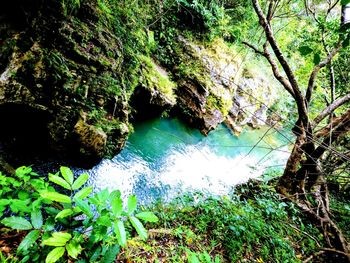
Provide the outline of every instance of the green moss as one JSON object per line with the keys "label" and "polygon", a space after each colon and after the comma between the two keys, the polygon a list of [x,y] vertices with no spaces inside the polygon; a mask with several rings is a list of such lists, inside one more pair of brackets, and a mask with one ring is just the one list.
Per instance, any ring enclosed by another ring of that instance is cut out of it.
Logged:
{"label": "green moss", "polygon": [[232,99],[228,98],[224,96],[217,96],[213,94],[210,94],[207,98],[206,108],[210,110],[216,109],[220,111],[221,112],[223,116],[227,116],[229,112],[229,111],[232,107]]}
{"label": "green moss", "polygon": [[164,94],[166,96],[173,101],[177,100],[176,99],[174,92],[175,92],[177,86],[174,82],[170,80],[166,73],[161,72],[161,69],[157,69],[157,65],[153,62],[151,58],[144,56],[140,56],[141,64],[141,69],[142,73],[141,80],[143,85],[150,89],[153,89],[158,90]]}
{"label": "green moss", "polygon": [[11,55],[15,48],[16,44],[16,39],[12,38],[7,38],[0,46],[0,71],[2,71],[7,65],[9,61]]}

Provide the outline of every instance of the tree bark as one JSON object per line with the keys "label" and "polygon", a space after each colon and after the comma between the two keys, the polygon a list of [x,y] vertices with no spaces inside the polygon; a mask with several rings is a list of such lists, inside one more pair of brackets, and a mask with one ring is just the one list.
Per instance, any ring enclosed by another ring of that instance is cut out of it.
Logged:
{"label": "tree bark", "polygon": [[[295,76],[290,66],[283,55],[273,34],[272,28],[270,24],[272,17],[271,9],[273,5],[270,3],[267,17],[263,12],[257,0],[252,0],[254,9],[259,19],[259,22],[264,31],[267,40],[262,51],[252,45],[245,43],[257,53],[265,57],[270,64],[275,77],[282,85],[294,98],[298,111],[298,120],[292,131],[297,135],[290,157],[289,157],[282,177],[278,180],[277,190],[299,206],[317,225],[323,232],[329,246],[346,253],[350,252],[349,246],[342,233],[337,226],[332,220],[330,215],[328,190],[324,174],[319,161],[324,153],[330,146],[326,143],[333,142],[350,130],[350,109],[340,117],[331,119],[331,123],[321,131],[323,132],[321,141],[318,141],[319,132],[315,137],[314,130],[318,123],[340,106],[350,100],[350,94],[334,102],[321,112],[319,116],[315,118],[314,122],[310,124],[308,113],[308,105],[311,99],[316,79],[320,70],[329,64],[342,47],[341,40],[332,51],[328,53],[327,57],[318,64],[314,68],[310,75],[306,93],[304,97],[302,94]],[[278,66],[268,49],[269,44],[274,54],[286,77],[281,74]],[[309,197],[313,199],[317,206],[314,205],[309,201]]]}

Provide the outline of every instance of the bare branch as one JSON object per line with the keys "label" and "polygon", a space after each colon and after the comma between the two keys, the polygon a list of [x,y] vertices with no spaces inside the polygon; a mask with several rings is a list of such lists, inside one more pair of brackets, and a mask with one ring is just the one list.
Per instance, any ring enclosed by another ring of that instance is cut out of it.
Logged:
{"label": "bare branch", "polygon": [[264,49],[264,51],[259,50],[258,48],[251,44],[244,41],[245,42],[241,42],[252,49],[258,54],[265,57],[271,65],[272,71],[275,77],[283,86],[287,91],[287,92],[293,96],[294,99],[295,95],[293,90],[290,84],[286,78],[282,76],[282,75],[279,70],[277,64],[274,60],[270,53],[269,53],[265,42]]}
{"label": "bare branch", "polygon": [[330,0],[330,5],[327,11],[327,15],[329,15],[331,11],[335,8],[340,1],[341,0],[336,0],[333,4],[332,6],[331,2]]}
{"label": "bare branch", "polygon": [[245,41],[242,42],[242,43],[255,51],[255,53],[256,53],[262,56],[265,56],[264,52],[258,49],[258,48],[251,44]]}
{"label": "bare branch", "polygon": [[268,8],[267,19],[268,23],[270,23],[273,17],[274,12],[274,8],[273,7],[274,1],[270,0],[269,6]]}
{"label": "bare branch", "polygon": [[331,114],[335,110],[346,103],[350,101],[350,91],[347,95],[335,101],[321,112],[313,121],[313,125],[311,126],[315,127],[326,117]]}
{"label": "bare branch", "polygon": [[324,67],[331,62],[334,57],[339,51],[341,49],[342,45],[341,41],[339,41],[336,47],[330,52],[326,58],[317,65],[314,68],[310,76],[308,84],[308,88],[306,94],[306,99],[308,103],[310,102],[312,94],[315,84],[316,78],[320,70]]}
{"label": "bare branch", "polygon": [[[299,116],[302,122],[306,126],[308,126],[308,117],[306,104],[303,96],[301,93],[298,83],[294,74],[290,66],[286,60],[281,50],[278,45],[273,33],[272,29],[263,12],[259,4],[258,0],[252,0],[253,6],[255,11],[258,16],[260,24],[264,30],[266,38],[270,45],[278,61],[282,67],[288,79],[294,94],[294,98],[296,102],[298,109]],[[289,92],[291,91],[287,90]]]}

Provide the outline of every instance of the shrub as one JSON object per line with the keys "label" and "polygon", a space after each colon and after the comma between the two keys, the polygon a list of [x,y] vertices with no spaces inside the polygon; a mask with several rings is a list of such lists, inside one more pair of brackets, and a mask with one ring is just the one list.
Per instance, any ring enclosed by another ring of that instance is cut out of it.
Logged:
{"label": "shrub", "polygon": [[124,209],[120,191],[114,191],[110,193],[107,189],[94,194],[91,186],[83,187],[89,177],[85,172],[75,179],[72,171],[66,167],[61,167],[59,172],[55,174],[49,174],[47,182],[32,171],[31,167],[21,167],[17,169],[14,177],[3,176],[0,172],[0,224],[9,228],[21,231],[29,231],[17,248],[17,256],[24,262],[41,262],[45,257],[45,262],[53,263],[61,259],[80,259],[80,262],[113,262],[119,252],[120,247],[125,246],[128,238],[132,236],[135,230],[142,239],[147,239],[147,232],[140,220],[147,222],[155,222],[159,219],[152,213],[147,211],[137,212],[137,197],[131,194],[128,199],[126,209]]}

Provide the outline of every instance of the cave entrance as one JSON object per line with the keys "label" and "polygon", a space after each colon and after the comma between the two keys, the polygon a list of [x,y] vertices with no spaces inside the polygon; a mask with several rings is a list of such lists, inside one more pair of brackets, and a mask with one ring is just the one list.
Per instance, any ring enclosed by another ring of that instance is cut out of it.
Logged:
{"label": "cave entrance", "polygon": [[39,158],[44,158],[48,156],[49,150],[49,137],[48,124],[50,119],[48,113],[43,110],[34,108],[28,105],[9,103],[7,104],[0,105],[0,154],[13,163],[17,165],[27,165]]}

